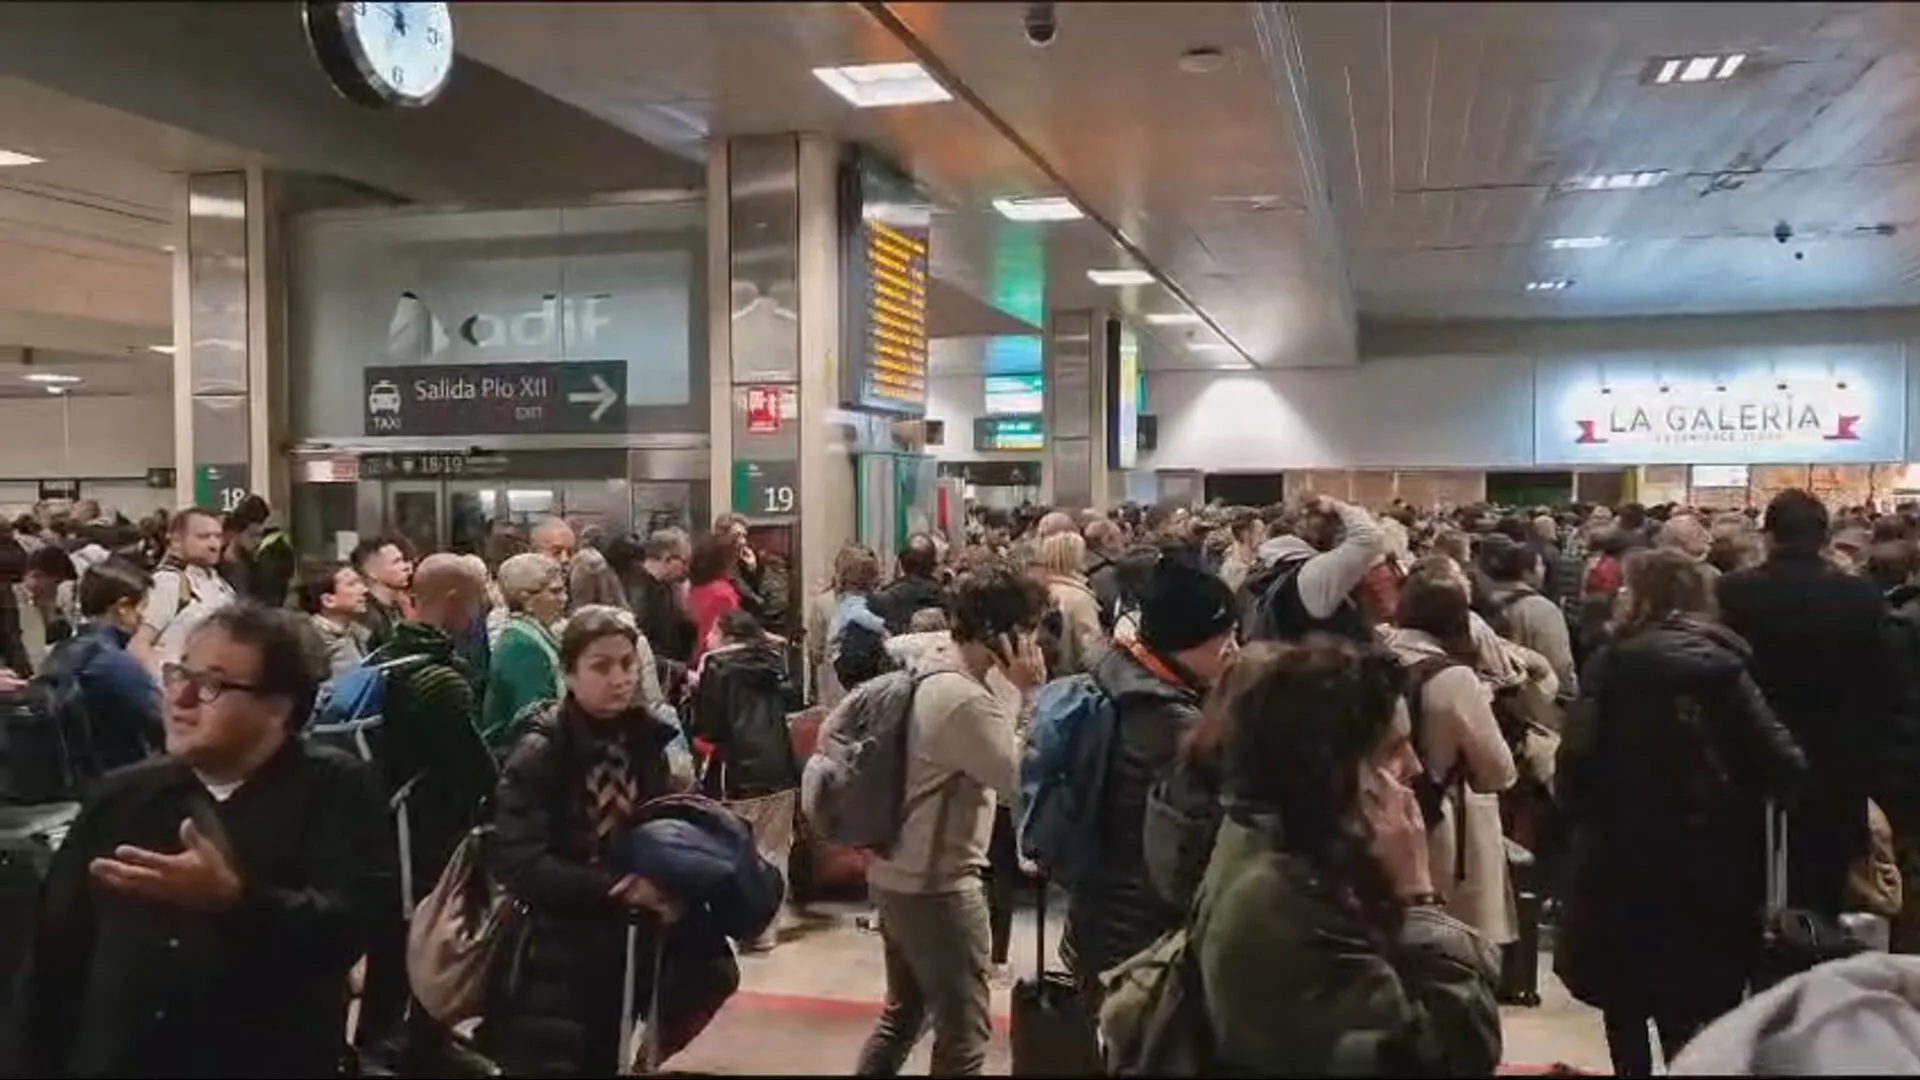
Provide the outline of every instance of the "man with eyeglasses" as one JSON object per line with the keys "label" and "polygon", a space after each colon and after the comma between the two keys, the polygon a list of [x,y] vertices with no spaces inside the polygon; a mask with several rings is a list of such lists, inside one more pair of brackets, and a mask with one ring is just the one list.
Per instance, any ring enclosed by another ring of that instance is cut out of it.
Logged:
{"label": "man with eyeglasses", "polygon": [[367,946],[370,920],[393,875],[384,802],[361,763],[298,737],[318,687],[296,615],[244,602],[212,612],[189,634],[182,656],[164,667],[166,755],[110,774],[93,790],[49,868],[24,994],[27,1074],[46,1076],[320,1076],[339,1069],[348,971]]}

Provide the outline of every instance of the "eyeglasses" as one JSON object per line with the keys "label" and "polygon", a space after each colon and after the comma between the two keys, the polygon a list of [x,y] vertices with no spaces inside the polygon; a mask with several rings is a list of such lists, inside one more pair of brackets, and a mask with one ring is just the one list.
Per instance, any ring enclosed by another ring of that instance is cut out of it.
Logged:
{"label": "eyeglasses", "polygon": [[178,662],[163,665],[161,674],[163,687],[171,693],[184,683],[192,686],[196,702],[212,703],[229,690],[258,694],[263,689],[259,686],[226,680],[211,672],[195,671]]}

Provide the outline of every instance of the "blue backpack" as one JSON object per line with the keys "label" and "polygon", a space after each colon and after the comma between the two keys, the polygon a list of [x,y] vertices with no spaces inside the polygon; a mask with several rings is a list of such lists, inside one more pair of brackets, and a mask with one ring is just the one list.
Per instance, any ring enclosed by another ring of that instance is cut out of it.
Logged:
{"label": "blue backpack", "polygon": [[309,724],[309,733],[323,735],[377,724],[384,715],[389,680],[392,673],[412,666],[427,657],[419,654],[382,659],[381,650],[377,650],[321,687]]}
{"label": "blue backpack", "polygon": [[1028,743],[1021,762],[1018,814],[1018,843],[1021,854],[1041,866],[1052,879],[1072,887],[1101,859],[1100,813],[1118,725],[1116,705],[1090,675],[1082,674],[1052,681],[1042,688],[1035,704]]}

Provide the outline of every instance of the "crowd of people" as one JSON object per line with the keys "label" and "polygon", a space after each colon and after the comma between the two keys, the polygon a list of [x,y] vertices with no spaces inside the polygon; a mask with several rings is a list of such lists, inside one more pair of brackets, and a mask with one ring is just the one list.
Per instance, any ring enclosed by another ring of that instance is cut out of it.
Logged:
{"label": "crowd of people", "polygon": [[[893,1076],[927,1028],[937,1076],[982,1072],[1020,884],[1039,875],[1065,894],[1064,961],[1094,1067],[1124,1075],[1490,1075],[1503,1056],[1499,1004],[1528,997],[1542,920],[1554,923],[1553,965],[1574,996],[1601,1010],[1617,1072],[1640,1076],[1822,944],[1785,957],[1769,920],[1786,907],[1821,928],[1864,912],[1885,917],[1896,952],[1920,944],[1900,880],[1919,854],[1920,515],[1830,510],[1795,490],[1755,514],[1621,506],[1370,510],[1321,496],[1266,508],[975,511],[963,536],[913,535],[893,560],[849,543],[824,588],[801,596],[731,514],[698,539],[678,530],[602,540],[555,518],[496,529],[484,554],[412,551],[399,539],[367,538],[339,563],[301,565],[265,503],[173,514],[159,537],[98,513],[13,529],[3,688],[88,733],[65,761],[85,802],[46,874],[15,1014],[31,1076],[610,1075],[630,1065],[625,1037],[637,1011],[655,1038],[654,1065],[694,1038],[739,984],[738,955],[775,947],[781,919],[735,933],[660,877],[630,872],[623,836],[661,798],[696,790],[737,814],[770,866],[810,843],[792,719],[813,702],[840,718],[897,671],[910,680],[893,842],[862,854],[886,975],[886,1006],[853,1071]],[[485,875],[515,914],[464,1023],[422,1007],[406,918],[476,838]],[[1068,680],[1088,688],[1108,738],[1093,773],[1071,776],[1084,851],[1044,848],[1027,835]],[[373,670],[383,697],[371,762],[317,734]],[[1774,809],[1784,820],[1786,896],[1771,897]]]}

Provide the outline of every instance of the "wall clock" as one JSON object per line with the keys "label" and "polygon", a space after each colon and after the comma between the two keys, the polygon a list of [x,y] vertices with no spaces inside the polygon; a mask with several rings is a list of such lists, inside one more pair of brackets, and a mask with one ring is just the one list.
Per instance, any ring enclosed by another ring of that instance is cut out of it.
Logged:
{"label": "wall clock", "polygon": [[322,2],[311,0],[303,5],[306,30],[316,56],[335,88],[350,101],[371,108],[418,107],[432,102],[449,81],[455,57],[452,20],[448,2]]}

